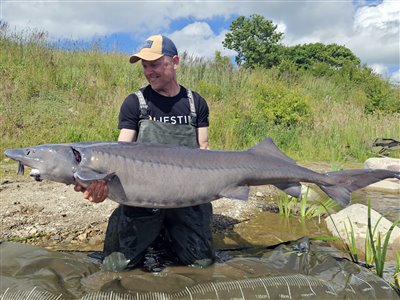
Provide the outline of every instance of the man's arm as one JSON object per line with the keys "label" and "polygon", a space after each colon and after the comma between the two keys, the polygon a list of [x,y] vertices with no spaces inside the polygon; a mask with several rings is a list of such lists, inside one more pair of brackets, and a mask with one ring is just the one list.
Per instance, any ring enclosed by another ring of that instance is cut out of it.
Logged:
{"label": "man's arm", "polygon": [[[78,192],[83,192],[83,197],[91,202],[97,203],[102,202],[107,198],[109,191],[107,183],[102,180],[98,180],[100,181],[95,181],[90,184],[86,189],[80,185],[76,185],[73,189]],[[129,129],[121,129],[118,139],[118,141],[125,142],[132,142],[136,141],[137,135],[137,131]]]}
{"label": "man's arm", "polygon": [[137,130],[127,129],[124,128],[120,130],[120,135],[119,133],[118,141],[123,142],[135,142],[137,138]]}
{"label": "man's arm", "polygon": [[208,127],[201,127],[196,129],[197,133],[197,137],[200,150],[201,149],[209,149],[208,134]]}

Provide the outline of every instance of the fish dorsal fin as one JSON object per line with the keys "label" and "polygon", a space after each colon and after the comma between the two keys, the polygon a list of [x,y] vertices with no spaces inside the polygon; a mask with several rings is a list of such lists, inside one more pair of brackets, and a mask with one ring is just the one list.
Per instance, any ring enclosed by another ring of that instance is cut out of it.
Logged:
{"label": "fish dorsal fin", "polygon": [[248,150],[252,152],[262,155],[270,155],[281,159],[291,163],[296,164],[294,160],[289,157],[278,148],[273,141],[272,138],[267,138],[253,147]]}

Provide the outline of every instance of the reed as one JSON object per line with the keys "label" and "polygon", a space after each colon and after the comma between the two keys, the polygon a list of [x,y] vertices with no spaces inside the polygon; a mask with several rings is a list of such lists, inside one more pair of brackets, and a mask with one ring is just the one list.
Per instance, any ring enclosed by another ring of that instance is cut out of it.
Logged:
{"label": "reed", "polygon": [[349,218],[349,224],[350,228],[348,230],[346,223],[344,223],[345,230],[348,242],[345,243],[347,251],[348,251],[351,258],[354,263],[359,263],[359,261],[357,251],[358,251],[356,243],[356,239],[354,229],[351,221]]}
{"label": "reed", "polygon": [[376,272],[378,276],[383,277],[383,274],[386,257],[389,241],[391,234],[393,230],[400,222],[400,218],[395,221],[384,236],[384,241],[379,231],[376,237],[376,240],[374,240],[374,234],[376,229],[376,225],[379,223],[380,219],[377,222],[374,229],[372,228],[371,215],[371,209],[370,200],[368,200],[368,230],[369,238],[371,242],[370,244],[371,246],[374,259]]}
{"label": "reed", "polygon": [[310,205],[306,208],[306,213],[305,217],[308,219],[314,218],[318,218],[320,219],[322,215],[323,215],[327,214],[325,213],[327,209],[330,210],[334,209],[338,206],[337,202],[329,198],[324,201],[319,201],[314,204]]}
{"label": "reed", "polygon": [[309,203],[308,194],[307,191],[299,200],[284,193],[279,193],[277,200],[278,202],[278,206],[279,214],[284,216],[287,218],[291,216],[299,217],[303,220],[316,218],[320,219],[327,209],[330,210],[336,207],[337,203],[331,199],[327,199],[325,202],[317,201],[314,203]]}
{"label": "reed", "polygon": [[294,214],[293,209],[296,203],[297,202],[295,198],[291,197],[284,193],[280,193],[279,197],[278,198],[278,206],[279,214],[287,218]]}
{"label": "reed", "polygon": [[399,295],[400,295],[400,252],[397,252],[396,257],[396,261],[395,270],[393,276],[394,282],[393,286],[396,290]]}

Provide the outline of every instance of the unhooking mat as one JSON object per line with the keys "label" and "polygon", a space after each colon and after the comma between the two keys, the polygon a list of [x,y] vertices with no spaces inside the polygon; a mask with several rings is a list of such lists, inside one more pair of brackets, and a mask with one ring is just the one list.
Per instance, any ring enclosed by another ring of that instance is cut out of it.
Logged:
{"label": "unhooking mat", "polygon": [[306,248],[298,248],[296,244],[282,245],[272,249],[249,253],[237,252],[224,253],[224,259],[205,269],[180,266],[169,266],[159,272],[150,272],[139,269],[119,273],[102,271],[100,263],[83,253],[69,253],[53,251],[17,243],[3,242],[0,246],[0,300],[33,299],[43,300],[92,299],[156,300],[179,299],[229,299],[233,300],[264,299],[400,299],[394,289],[386,282],[368,270],[345,259],[336,258],[324,252]]}

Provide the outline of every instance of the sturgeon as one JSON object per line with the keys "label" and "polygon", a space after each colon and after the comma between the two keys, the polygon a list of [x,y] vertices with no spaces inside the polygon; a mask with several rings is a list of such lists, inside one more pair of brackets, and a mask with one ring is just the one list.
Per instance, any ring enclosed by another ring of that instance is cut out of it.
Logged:
{"label": "sturgeon", "polygon": [[23,173],[25,165],[31,168],[31,175],[37,180],[44,179],[63,183],[87,186],[93,181],[104,180],[108,183],[110,199],[125,205],[153,208],[173,208],[197,205],[225,197],[242,200],[248,199],[249,186],[265,185],[272,184],[294,197],[299,197],[301,193],[301,182],[315,183],[332,199],[344,206],[350,204],[350,194],[354,191],[386,178],[400,178],[400,172],[380,169],[355,169],[324,173],[320,173],[298,165],[275,145],[272,138],[268,138],[248,150],[240,151],[206,150],[169,145],[120,142],[95,142],[56,144],[46,144],[25,148],[5,150],[4,155],[19,162],[19,173]]}

